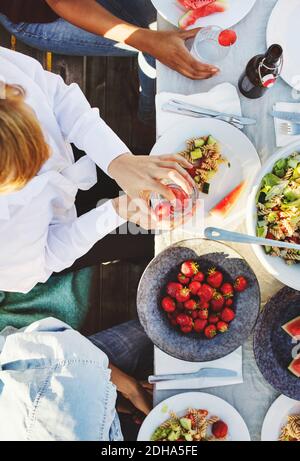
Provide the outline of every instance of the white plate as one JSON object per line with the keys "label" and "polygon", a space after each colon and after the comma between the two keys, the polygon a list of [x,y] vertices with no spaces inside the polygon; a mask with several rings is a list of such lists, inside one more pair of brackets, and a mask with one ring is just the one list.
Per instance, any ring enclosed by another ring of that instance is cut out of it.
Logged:
{"label": "white plate", "polygon": [[284,51],[284,63],[281,77],[291,86],[300,89],[300,63],[299,54],[300,32],[299,24],[300,18],[300,0],[279,0],[274,9],[270,18],[267,30],[267,40],[268,46],[277,43],[281,45]]}
{"label": "white plate", "polygon": [[[260,159],[253,145],[247,137],[240,130],[225,122],[218,120],[206,118],[185,120],[166,131],[159,139],[152,150],[151,155],[155,155],[180,152],[186,148],[186,140],[196,137],[211,135],[218,140],[221,145],[222,154],[229,162],[232,167],[228,168],[227,163],[221,165],[219,171],[215,176],[211,182],[211,187],[209,195],[203,194],[199,194],[204,201],[205,215],[205,226],[215,226],[220,227],[220,225],[232,230],[236,229],[242,221],[245,215],[247,199],[251,184],[261,167]],[[248,185],[232,212],[224,219],[218,219],[209,215],[209,211],[216,205],[243,180],[247,180]],[[185,230],[195,233],[200,232],[199,229],[189,228],[187,222]]]}
{"label": "white plate", "polygon": [[[216,25],[224,29],[231,27],[243,19],[251,10],[256,2],[256,0],[227,0],[229,5],[228,10],[223,13],[217,13],[204,18],[199,19],[193,26],[189,27],[190,29],[202,26]],[[176,26],[178,26],[179,20],[186,10],[175,0],[152,0],[153,5],[164,19]]]}
{"label": "white plate", "polygon": [[217,416],[227,424],[229,428],[229,432],[228,441],[250,441],[250,435],[247,426],[242,418],[235,408],[222,399],[213,395],[204,393],[192,392],[176,395],[162,402],[153,409],[144,421],[138,435],[138,441],[150,441],[153,434],[157,427],[167,420],[171,411],[175,412],[180,417],[184,416],[189,408],[202,409],[209,411],[209,416]]}
{"label": "white plate", "polygon": [[278,441],[281,431],[282,427],[284,427],[287,422],[287,418],[291,415],[300,414],[300,402],[289,398],[282,395],[273,403],[268,412],[264,420],[261,437],[261,441]]}
{"label": "white plate", "polygon": [[[264,176],[272,171],[275,164],[279,159],[289,157],[293,152],[298,151],[300,152],[300,142],[299,141],[281,149],[271,157],[263,167],[253,183],[249,196],[247,208],[247,230],[250,235],[256,236],[257,215],[256,204],[256,197]],[[278,280],[284,284],[296,290],[300,290],[300,264],[291,266],[288,266],[283,259],[270,256],[265,253],[264,248],[258,245],[253,245],[252,247],[256,255],[266,270]]]}

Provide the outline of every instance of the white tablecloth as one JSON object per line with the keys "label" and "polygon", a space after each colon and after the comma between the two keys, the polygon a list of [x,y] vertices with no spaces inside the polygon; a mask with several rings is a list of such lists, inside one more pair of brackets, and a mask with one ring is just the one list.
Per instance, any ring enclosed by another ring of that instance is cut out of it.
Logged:
{"label": "white tablecloth", "polygon": [[[158,63],[158,92],[166,91],[187,94],[207,91],[218,83],[227,82],[237,85],[239,77],[251,57],[266,50],[266,29],[269,17],[277,0],[257,0],[255,7],[249,15],[235,27],[239,38],[238,44],[222,69],[222,74],[210,80],[197,82],[189,80]],[[264,417],[270,405],[279,394],[266,383],[256,365],[253,354],[252,337],[244,347],[244,384],[219,388],[212,388],[207,391],[222,398],[234,405],[244,418],[250,431],[252,440],[260,440],[261,429]],[[296,102],[293,98],[291,88],[280,79],[276,86],[263,98],[259,100],[249,100],[241,96],[242,111],[243,115],[257,119],[259,124],[247,128],[245,132],[256,147],[263,163],[276,149],[275,131],[273,118],[269,115],[273,106],[277,101]],[[263,304],[283,286],[265,272],[250,248],[240,245],[232,245],[244,255],[253,268],[260,282]],[[179,229],[171,233],[156,237],[156,254],[171,244],[187,237]],[[155,396],[155,403],[159,402],[180,391],[156,391]],[[164,29],[173,27],[159,17],[159,28]]]}

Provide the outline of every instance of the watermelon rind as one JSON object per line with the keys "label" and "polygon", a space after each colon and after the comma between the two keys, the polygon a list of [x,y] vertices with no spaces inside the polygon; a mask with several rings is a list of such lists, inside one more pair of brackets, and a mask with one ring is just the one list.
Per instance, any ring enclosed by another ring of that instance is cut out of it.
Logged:
{"label": "watermelon rind", "polygon": [[300,340],[300,316],[298,316],[282,326],[282,329],[293,338],[299,338]]}
{"label": "watermelon rind", "polygon": [[291,363],[289,367],[288,366],[288,370],[298,378],[300,378],[300,353]]}

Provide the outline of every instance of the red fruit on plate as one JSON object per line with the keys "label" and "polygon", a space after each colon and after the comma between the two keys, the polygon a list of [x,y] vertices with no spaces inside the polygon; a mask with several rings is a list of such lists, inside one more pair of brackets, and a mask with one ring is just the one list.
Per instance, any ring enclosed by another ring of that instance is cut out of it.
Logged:
{"label": "red fruit on plate", "polygon": [[198,317],[198,311],[194,310],[196,311],[192,311],[191,316],[193,320],[196,320]]}
{"label": "red fruit on plate", "polygon": [[197,175],[198,174],[197,172],[197,168],[195,167],[193,167],[187,170],[187,171],[192,178],[194,179]]}
{"label": "red fruit on plate", "polygon": [[219,321],[217,324],[217,330],[219,333],[223,333],[227,332],[229,327],[228,323],[227,323],[223,321]]}
{"label": "red fruit on plate", "polygon": [[211,324],[216,324],[218,323],[220,319],[218,315],[213,314],[209,316],[208,319],[208,323]]}
{"label": "red fruit on plate", "polygon": [[209,316],[209,311],[206,309],[200,309],[198,313],[198,318],[202,320],[207,320]]}
{"label": "red fruit on plate", "polygon": [[220,421],[215,422],[212,427],[212,434],[218,439],[224,439],[228,434],[228,428],[227,424],[223,421],[219,420]]}
{"label": "red fruit on plate", "polygon": [[176,300],[181,303],[184,303],[189,300],[191,296],[190,294],[190,290],[187,288],[182,288],[176,292]]}
{"label": "red fruit on plate", "polygon": [[248,287],[248,283],[245,277],[241,276],[240,276],[235,279],[234,287],[235,291],[240,292],[241,292],[245,291]]}
{"label": "red fruit on plate", "polygon": [[298,339],[298,337],[300,341],[300,316],[298,316],[298,317],[291,320],[284,325],[282,327],[283,330],[293,338]]}
{"label": "red fruit on plate", "polygon": [[194,323],[194,330],[198,333],[199,333],[203,332],[207,325],[208,325],[208,321],[206,320],[196,319]]}
{"label": "red fruit on plate", "polygon": [[193,326],[192,324],[190,325],[186,325],[181,327],[181,329],[182,333],[187,334],[191,333],[193,330]]}
{"label": "red fruit on plate", "polygon": [[230,299],[226,299],[225,304],[225,306],[229,307],[233,306],[234,302],[233,298],[228,298]]}
{"label": "red fruit on plate", "polygon": [[215,291],[211,286],[207,284],[203,284],[197,294],[202,302],[210,302],[212,299],[214,295]]}
{"label": "red fruit on plate", "polygon": [[209,310],[210,306],[210,305],[209,303],[205,301],[206,302],[201,302],[199,306],[200,309],[205,309]]}
{"label": "red fruit on plate", "polygon": [[158,219],[161,220],[169,218],[174,212],[173,206],[172,206],[170,202],[164,201],[163,201],[156,206],[154,212]]}
{"label": "red fruit on plate", "polygon": [[213,216],[218,218],[219,219],[224,219],[231,211],[236,205],[238,200],[241,196],[245,189],[246,185],[246,181],[243,181],[240,185],[233,190],[214,207],[210,212]]}
{"label": "red fruit on plate", "polygon": [[193,295],[197,295],[198,292],[201,287],[201,283],[196,281],[192,281],[189,285],[188,287],[191,292]]}
{"label": "red fruit on plate", "polygon": [[198,306],[196,301],[192,299],[189,300],[184,303],[185,310],[186,309],[190,311],[193,311],[197,309]]}
{"label": "red fruit on plate", "polygon": [[177,297],[176,296],[177,291],[181,290],[184,287],[179,283],[171,282],[167,284],[166,291],[169,296],[173,298]]}
{"label": "red fruit on plate", "polygon": [[231,46],[235,44],[237,40],[237,35],[235,31],[234,30],[226,29],[228,30],[223,30],[219,35],[218,41],[221,46],[225,46],[226,47]]}
{"label": "red fruit on plate", "polygon": [[180,327],[185,326],[192,324],[192,320],[188,315],[184,314],[181,314],[176,317],[177,326],[178,324]]}
{"label": "red fruit on plate", "polygon": [[217,334],[217,330],[215,325],[209,325],[205,328],[204,333],[207,339],[213,339]]}
{"label": "red fruit on plate", "polygon": [[223,294],[225,298],[229,298],[234,296],[234,289],[231,283],[225,283],[221,286],[220,290],[222,294]]}
{"label": "red fruit on plate", "polygon": [[207,283],[212,287],[218,289],[216,288],[220,288],[223,282],[223,274],[215,268],[211,268],[208,272]]}
{"label": "red fruit on plate", "polygon": [[232,309],[228,308],[224,308],[224,309],[221,314],[221,318],[224,322],[229,323],[233,321],[235,317],[236,316],[234,311]]}
{"label": "red fruit on plate", "polygon": [[182,16],[179,21],[179,26],[181,29],[185,29],[192,25],[194,25],[196,21],[200,18],[205,17],[211,15],[215,13],[221,13],[227,10],[227,4],[222,0],[218,0],[207,3],[206,0],[204,0],[204,3],[201,3],[202,7],[195,9],[191,9]]}
{"label": "red fruit on plate", "polygon": [[288,368],[288,370],[292,373],[298,378],[300,378],[300,355],[298,355],[291,363]]}
{"label": "red fruit on plate", "polygon": [[178,281],[183,285],[188,285],[190,281],[190,279],[183,274],[181,273],[179,273],[177,277]]}
{"label": "red fruit on plate", "polygon": [[170,313],[175,312],[176,308],[176,305],[173,299],[169,297],[165,297],[162,301],[161,305],[162,305],[163,310],[168,313]]}
{"label": "red fruit on plate", "polygon": [[199,271],[198,273],[194,275],[193,280],[194,281],[200,282],[201,283],[205,280],[205,276],[203,272]]}
{"label": "red fruit on plate", "polygon": [[196,262],[190,260],[185,262],[181,265],[181,272],[186,276],[190,278],[197,274],[198,272],[198,266]]}
{"label": "red fruit on plate", "polygon": [[219,312],[223,309],[225,301],[223,295],[217,292],[214,295],[212,300],[211,301],[210,305],[213,312]]}

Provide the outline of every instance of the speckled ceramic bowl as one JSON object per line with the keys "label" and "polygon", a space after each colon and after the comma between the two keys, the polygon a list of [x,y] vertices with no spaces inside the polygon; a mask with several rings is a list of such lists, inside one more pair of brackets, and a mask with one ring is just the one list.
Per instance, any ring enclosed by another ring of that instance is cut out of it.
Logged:
{"label": "speckled ceramic bowl", "polygon": [[[229,247],[223,244],[203,239],[192,239],[180,242],[168,248],[151,261],[144,273],[139,284],[137,299],[137,305],[140,321],[147,334],[156,346],[171,356],[182,360],[194,362],[202,362],[215,360],[225,356],[241,346],[251,333],[256,322],[260,306],[260,291],[256,276],[248,264],[239,254]],[[236,298],[236,319],[231,323],[229,331],[225,334],[220,334],[211,340],[204,339],[195,334],[185,335],[176,329],[172,327],[160,306],[163,290],[169,280],[174,279],[182,262],[190,259],[198,261],[203,269],[207,269],[212,266],[219,268],[226,274],[228,279],[233,281],[238,275],[243,275],[249,280],[249,287],[247,291],[238,294]]]}
{"label": "speckled ceramic bowl", "polygon": [[254,351],[257,364],[265,379],[277,390],[291,399],[300,400],[300,379],[293,375],[288,369],[293,357],[293,353],[299,352],[299,343],[291,338],[281,327],[300,315],[300,292],[286,287],[281,290],[269,301],[260,315],[255,329],[254,340]]}

